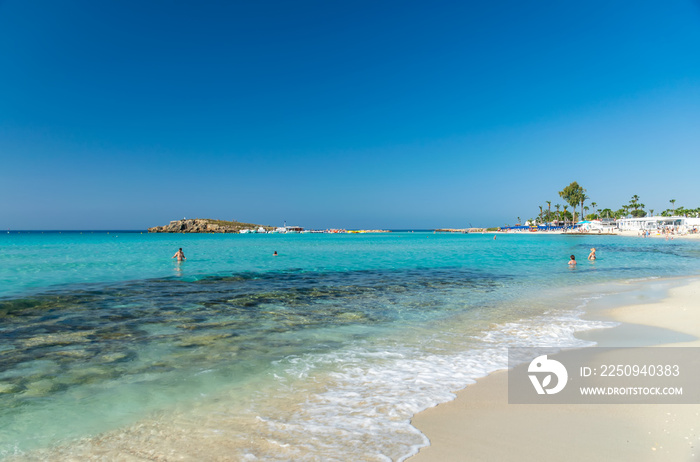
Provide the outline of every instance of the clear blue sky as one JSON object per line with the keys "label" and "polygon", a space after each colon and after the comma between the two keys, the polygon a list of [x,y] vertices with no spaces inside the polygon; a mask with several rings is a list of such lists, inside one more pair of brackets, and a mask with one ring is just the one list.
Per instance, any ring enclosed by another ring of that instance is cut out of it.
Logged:
{"label": "clear blue sky", "polygon": [[276,225],[286,223],[313,228],[422,228],[500,225],[536,215],[546,200],[564,204],[556,193],[575,179],[600,206],[616,209],[637,193],[648,208],[666,209],[671,198],[684,207],[700,207],[700,3],[696,1],[422,1],[233,1],[211,2],[0,0],[0,229],[141,229],[184,217],[210,217]]}

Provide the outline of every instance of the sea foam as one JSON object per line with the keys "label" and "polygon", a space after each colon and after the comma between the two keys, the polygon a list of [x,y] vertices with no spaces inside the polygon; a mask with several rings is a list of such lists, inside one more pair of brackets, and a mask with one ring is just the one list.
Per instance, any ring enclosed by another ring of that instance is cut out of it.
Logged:
{"label": "sea foam", "polygon": [[[580,319],[581,311],[576,310],[500,324],[474,337],[473,347],[465,351],[449,354],[425,354],[421,349],[401,348],[379,351],[360,348],[353,348],[328,354],[289,358],[280,363],[289,376],[310,378],[328,383],[326,389],[309,395],[303,402],[299,402],[297,411],[287,415],[261,416],[269,432],[268,439],[303,442],[295,447],[287,446],[281,457],[277,454],[255,454],[262,459],[282,460],[291,456],[296,460],[403,460],[428,443],[428,439],[410,424],[411,417],[418,412],[455,398],[455,392],[496,370],[505,369],[508,365],[507,347],[545,347],[566,348],[590,346],[594,343],[577,339],[574,334],[581,331],[614,327],[616,323]],[[336,371],[320,375],[314,372],[334,363]]]}

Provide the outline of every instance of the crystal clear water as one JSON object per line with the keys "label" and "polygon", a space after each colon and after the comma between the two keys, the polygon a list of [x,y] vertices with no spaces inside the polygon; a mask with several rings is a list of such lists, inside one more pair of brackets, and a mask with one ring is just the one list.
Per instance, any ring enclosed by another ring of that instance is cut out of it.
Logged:
{"label": "crystal clear water", "polygon": [[[580,319],[581,308],[591,299],[622,290],[628,281],[698,274],[700,270],[700,243],[601,236],[478,235],[446,235],[427,233],[397,233],[366,235],[180,235],[115,232],[54,233],[0,234],[0,456],[27,459],[67,459],[144,457],[195,460],[400,460],[428,442],[409,422],[413,413],[452,398],[453,392],[506,364],[505,346],[584,346],[574,332],[612,326],[608,323]],[[180,264],[169,258],[182,246],[188,259]],[[585,260],[590,247],[596,247],[599,259],[593,262]],[[574,270],[566,264],[571,253],[581,261]]]}

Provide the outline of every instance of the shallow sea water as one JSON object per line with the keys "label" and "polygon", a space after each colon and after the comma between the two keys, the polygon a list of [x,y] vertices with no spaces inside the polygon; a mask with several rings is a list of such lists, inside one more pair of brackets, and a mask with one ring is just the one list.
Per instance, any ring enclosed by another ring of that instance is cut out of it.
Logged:
{"label": "shallow sea water", "polygon": [[[694,242],[649,240],[614,237],[487,235],[443,235],[428,233],[396,233],[373,235],[155,235],[119,232],[81,233],[29,233],[0,235],[0,456],[34,460],[159,458],[174,460],[401,460],[428,442],[409,422],[413,413],[453,398],[453,392],[494,370],[505,367],[507,346],[587,346],[574,333],[613,325],[605,322],[580,319],[581,311],[590,300],[625,290],[628,282],[700,273],[700,245]],[[171,257],[182,246],[189,260],[178,265]],[[567,268],[568,255],[574,253],[580,261],[576,269]],[[597,247],[598,261],[584,260],[590,247]]]}

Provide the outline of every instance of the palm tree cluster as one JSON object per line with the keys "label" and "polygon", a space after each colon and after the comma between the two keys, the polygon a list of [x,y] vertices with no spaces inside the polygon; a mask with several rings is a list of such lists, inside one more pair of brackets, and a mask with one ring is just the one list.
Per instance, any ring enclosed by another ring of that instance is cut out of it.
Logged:
{"label": "palm tree cluster", "polygon": [[[642,217],[654,215],[654,209],[645,210],[646,205],[640,201],[640,197],[636,194],[632,196],[628,204],[623,205],[615,211],[609,208],[598,208],[597,202],[591,202],[589,207],[584,204],[591,198],[586,195],[586,190],[574,181],[557,194],[569,205],[554,204],[555,211],[552,211],[552,201],[545,201],[547,207],[540,205],[538,218],[528,220],[532,223],[542,224],[556,222],[565,224],[578,222],[581,216],[587,220],[600,219],[616,219],[628,217]],[[671,207],[661,212],[661,216],[673,216],[700,217],[700,207],[692,209],[682,207],[675,207],[675,199],[670,200]],[[521,223],[520,216],[517,223]],[[568,212],[570,207],[572,212]]]}

